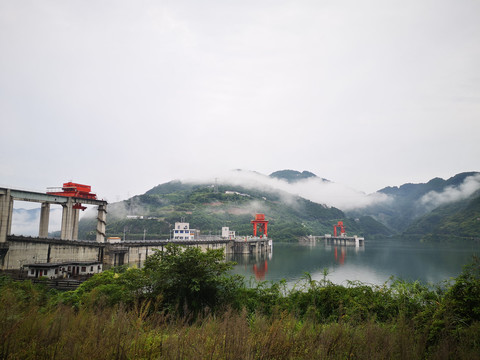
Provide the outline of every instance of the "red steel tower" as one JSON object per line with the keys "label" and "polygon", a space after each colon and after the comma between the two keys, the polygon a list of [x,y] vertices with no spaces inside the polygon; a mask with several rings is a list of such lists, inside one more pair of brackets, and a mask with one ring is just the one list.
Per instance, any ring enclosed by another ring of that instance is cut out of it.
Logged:
{"label": "red steel tower", "polygon": [[340,228],[340,236],[343,236],[345,233],[345,228],[343,224],[343,221],[338,221],[338,224],[336,225],[334,225],[334,237],[337,237],[337,227]]}
{"label": "red steel tower", "polygon": [[257,234],[257,224],[259,227],[259,231],[261,231],[265,237],[268,237],[267,232],[268,222],[269,221],[265,220],[265,215],[263,214],[256,214],[255,216],[255,220],[250,221],[253,225],[253,234],[256,238]]}

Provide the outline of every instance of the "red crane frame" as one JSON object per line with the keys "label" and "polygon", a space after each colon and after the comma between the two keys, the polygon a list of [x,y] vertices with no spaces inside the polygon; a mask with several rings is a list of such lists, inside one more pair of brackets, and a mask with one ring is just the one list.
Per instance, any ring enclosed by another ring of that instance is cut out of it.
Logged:
{"label": "red crane frame", "polygon": [[259,228],[258,230],[262,232],[264,234],[261,237],[263,236],[268,237],[267,233],[268,229],[268,222],[269,221],[265,220],[265,215],[263,214],[256,214],[255,216],[255,220],[250,221],[253,225],[253,234],[255,238],[257,235],[257,225]]}
{"label": "red crane frame", "polygon": [[343,221],[337,221],[339,222],[335,225],[334,226],[334,237],[337,237],[337,228],[340,228],[340,236],[344,235],[345,233],[345,226],[343,225]]}

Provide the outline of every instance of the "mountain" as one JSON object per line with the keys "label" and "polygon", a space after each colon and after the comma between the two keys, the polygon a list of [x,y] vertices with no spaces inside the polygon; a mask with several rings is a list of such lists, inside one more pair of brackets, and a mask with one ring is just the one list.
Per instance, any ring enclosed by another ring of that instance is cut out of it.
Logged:
{"label": "mountain", "polygon": [[421,236],[423,240],[441,240],[464,239],[471,240],[473,239],[480,240],[480,190],[477,190],[469,199],[456,201],[438,207],[429,213],[415,220],[402,234],[406,237],[417,237]]}
{"label": "mountain", "polygon": [[402,233],[418,219],[427,214],[439,206],[453,202],[457,196],[460,202],[471,200],[472,193],[479,187],[480,181],[480,173],[476,172],[465,172],[456,175],[446,180],[439,178],[435,178],[426,183],[422,183],[416,184],[408,183],[398,187],[387,187],[378,191],[379,194],[383,194],[389,196],[389,201],[378,203],[348,212],[349,216],[371,216],[397,233]]}
{"label": "mountain", "polygon": [[[348,217],[339,209],[316,203],[301,197],[265,185],[247,186],[225,183],[204,184],[196,183],[187,183],[176,180],[156,186],[145,193],[121,202],[109,204],[107,227],[107,236],[125,236],[130,239],[142,239],[145,233],[145,239],[168,238],[174,223],[183,219],[190,223],[190,227],[201,230],[202,234],[218,234],[222,226],[227,226],[241,235],[252,235],[251,221],[256,213],[264,213],[269,221],[268,230],[269,236],[278,241],[294,241],[303,236],[312,235],[320,235],[333,232],[333,225],[343,220],[349,234],[369,237],[389,235],[393,233],[371,217],[364,216],[353,219]],[[94,238],[94,219],[81,219],[79,227],[82,238]]]}
{"label": "mountain", "polygon": [[[236,170],[226,178],[209,182],[184,182],[177,180],[158,185],[145,193],[121,202],[110,204],[107,229],[108,236],[125,236],[132,238],[167,238],[174,223],[183,218],[194,228],[200,229],[205,234],[218,233],[223,226],[228,226],[239,234],[247,235],[252,233],[251,221],[256,213],[265,213],[269,221],[269,235],[280,241],[292,240],[307,235],[321,235],[332,232],[332,227],[338,221],[344,221],[348,234],[362,235],[369,238],[403,234],[407,237],[430,239],[446,236],[460,238],[478,237],[478,223],[475,219],[480,218],[478,194],[480,187],[480,172],[464,172],[447,179],[435,178],[425,183],[409,183],[396,187],[387,187],[369,195],[353,190],[349,190],[344,186],[319,177],[310,171],[280,170],[267,176],[254,172]],[[94,237],[94,222],[82,218],[80,229],[84,236]],[[338,203],[337,207],[324,205],[328,203]]]}
{"label": "mountain", "polygon": [[[290,170],[282,170],[274,172],[268,176],[270,176],[270,177],[284,180],[288,182],[288,183],[292,183],[306,179],[311,178],[318,178],[318,176],[311,172],[307,171],[299,172],[300,171]],[[327,180],[322,178],[323,181],[329,181]]]}

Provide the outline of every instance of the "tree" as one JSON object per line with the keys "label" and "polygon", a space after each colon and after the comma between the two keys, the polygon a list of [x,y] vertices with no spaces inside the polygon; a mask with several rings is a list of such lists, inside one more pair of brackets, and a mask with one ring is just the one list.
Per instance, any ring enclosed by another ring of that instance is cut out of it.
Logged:
{"label": "tree", "polygon": [[219,303],[224,282],[223,278],[232,267],[233,263],[224,261],[223,249],[209,249],[204,252],[195,247],[184,247],[169,243],[162,252],[158,250],[146,259],[144,270],[146,275],[149,279],[150,296],[161,301],[163,306],[172,311],[177,311],[182,315],[192,314],[196,315],[204,309],[208,308],[213,310]]}

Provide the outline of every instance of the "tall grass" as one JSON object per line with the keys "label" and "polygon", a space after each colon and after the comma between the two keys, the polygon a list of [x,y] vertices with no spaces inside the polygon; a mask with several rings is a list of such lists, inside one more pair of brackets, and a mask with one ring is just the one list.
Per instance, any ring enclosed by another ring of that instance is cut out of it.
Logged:
{"label": "tall grass", "polygon": [[300,318],[289,311],[275,311],[271,314],[249,313],[245,310],[241,311],[228,310],[219,315],[210,314],[194,320],[183,317],[176,317],[153,311],[151,302],[138,303],[128,309],[122,305],[99,307],[87,307],[78,309],[60,304],[55,306],[42,306],[41,289],[26,289],[30,296],[18,297],[26,291],[17,291],[16,286],[3,286],[0,295],[0,359],[7,359],[253,359],[425,359],[476,359],[480,353],[480,322],[453,332],[445,330],[434,344],[429,344],[428,331],[419,329],[417,323],[403,315],[387,322],[377,322],[373,318],[360,322],[337,321],[319,322],[313,317]]}
{"label": "tall grass", "polygon": [[427,357],[433,359],[477,359],[479,352],[478,341],[479,324],[457,337],[445,337],[435,346],[427,348],[425,336],[417,333],[415,327],[407,322],[392,324],[381,324],[371,321],[356,326],[346,323],[317,324],[310,321],[300,322],[290,314],[281,314],[275,317],[255,316],[253,320],[244,312],[227,312],[219,317],[209,316],[190,324],[186,321],[168,321],[161,314],[148,319],[139,318],[138,313],[118,307],[106,309],[100,313],[90,310],[76,312],[68,307],[61,306],[51,312],[36,314],[33,308],[22,315],[7,332],[4,326],[6,319],[1,319],[2,326],[0,358],[5,359],[296,359],[421,359]]}
{"label": "tall grass", "polygon": [[284,283],[262,283],[255,287],[248,287],[237,278],[224,279],[218,282],[216,307],[193,312],[186,307],[176,310],[173,302],[166,302],[161,292],[151,296],[136,285],[139,278],[142,289],[148,289],[148,280],[140,270],[120,273],[105,273],[85,283],[77,291],[59,293],[28,281],[16,283],[4,277],[0,277],[0,359],[480,359],[480,267],[478,261],[471,265],[452,283],[434,287],[395,280],[388,286],[369,286],[354,281],[345,286],[335,285],[326,279],[316,282],[307,275],[302,283],[292,289],[287,289]]}

